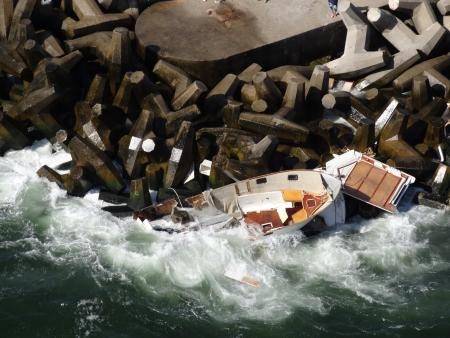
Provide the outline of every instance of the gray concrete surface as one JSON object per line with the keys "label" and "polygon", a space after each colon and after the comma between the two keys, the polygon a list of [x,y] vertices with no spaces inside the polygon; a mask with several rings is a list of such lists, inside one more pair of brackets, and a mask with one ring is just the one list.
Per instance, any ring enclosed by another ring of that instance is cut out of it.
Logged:
{"label": "gray concrete surface", "polygon": [[[178,65],[196,77],[210,85],[228,72],[237,72],[253,62],[257,62],[267,68],[290,63],[300,64],[316,58],[343,50],[346,31],[339,18],[331,19],[326,0],[260,0],[227,0],[222,4],[217,4],[212,0],[170,0],[156,3],[144,11],[137,20],[135,33],[140,47],[141,55],[150,62],[158,57]],[[360,7],[387,5],[388,0],[354,0],[355,4]]]}

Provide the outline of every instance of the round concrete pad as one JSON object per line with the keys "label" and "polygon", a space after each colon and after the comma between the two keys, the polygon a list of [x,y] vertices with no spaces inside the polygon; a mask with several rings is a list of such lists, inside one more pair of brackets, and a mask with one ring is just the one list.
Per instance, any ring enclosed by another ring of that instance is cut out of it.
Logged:
{"label": "round concrete pad", "polygon": [[254,0],[228,0],[223,3],[215,4],[213,0],[204,1],[200,0],[173,0],[156,3],[143,12],[137,21],[135,31],[142,50],[149,48],[153,51],[158,53],[160,57],[190,62],[219,60],[294,36],[331,23],[326,0],[271,0],[267,2]]}

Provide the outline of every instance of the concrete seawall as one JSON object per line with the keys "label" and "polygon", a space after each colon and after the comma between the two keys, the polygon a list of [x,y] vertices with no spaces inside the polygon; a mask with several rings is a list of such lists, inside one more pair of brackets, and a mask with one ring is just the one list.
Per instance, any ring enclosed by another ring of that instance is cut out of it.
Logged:
{"label": "concrete seawall", "polygon": [[[343,49],[346,35],[346,30],[339,17],[331,20],[327,0],[278,0],[269,2],[253,0],[230,0],[218,5],[212,1],[190,0],[174,0],[156,3],[143,12],[136,24],[136,35],[141,56],[151,63],[158,57],[180,66],[192,75],[208,84],[213,84],[227,73],[240,71],[254,61],[267,69],[284,64],[303,64],[322,56],[339,54]],[[387,5],[387,0],[368,1],[364,0],[351,1],[359,7],[373,6],[377,7]]]}
{"label": "concrete seawall", "polygon": [[188,0],[174,0],[155,4],[142,13],[136,24],[136,34],[140,49],[141,56],[150,62],[159,57],[178,65],[193,75],[208,84],[214,83],[227,73],[239,71],[252,62],[257,62],[265,68],[275,67],[284,64],[302,64],[322,56],[336,54],[343,49],[346,31],[340,19],[331,19],[326,0],[305,1],[299,0],[280,0],[267,2],[252,0],[230,0],[218,5],[212,1]]}

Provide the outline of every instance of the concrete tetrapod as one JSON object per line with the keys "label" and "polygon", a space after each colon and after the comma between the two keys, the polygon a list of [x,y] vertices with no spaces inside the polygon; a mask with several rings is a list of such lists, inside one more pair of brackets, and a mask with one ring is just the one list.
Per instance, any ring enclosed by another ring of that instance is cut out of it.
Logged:
{"label": "concrete tetrapod", "polygon": [[437,22],[437,19],[434,12],[433,8],[428,0],[424,0],[421,4],[414,9],[413,13],[412,20],[417,31],[420,34],[424,33],[427,29]]}
{"label": "concrete tetrapod", "polygon": [[3,151],[3,148],[10,149],[19,150],[23,148],[28,145],[30,141],[25,134],[21,132],[7,116],[0,110],[0,155]]}
{"label": "concrete tetrapod", "polygon": [[149,191],[149,187],[148,182],[146,178],[138,178],[140,179],[131,180],[130,185],[130,195],[129,202],[127,203],[129,207],[136,211],[144,209],[151,205],[151,197]]}
{"label": "concrete tetrapod", "polygon": [[450,31],[450,15],[446,15],[448,16],[444,16],[443,19],[443,24],[445,28],[449,31]]}
{"label": "concrete tetrapod", "polygon": [[82,130],[83,132],[82,136],[90,140],[96,147],[102,151],[106,151],[113,154],[115,147],[114,142],[112,142],[112,132],[109,128],[104,125],[100,119],[94,117],[82,126]]}
{"label": "concrete tetrapod", "polygon": [[122,150],[119,154],[121,157],[126,171],[130,177],[134,178],[139,175],[141,169],[137,159],[142,145],[143,139],[145,134],[150,130],[152,121],[154,114],[147,110],[142,110],[138,118],[134,124],[126,140],[127,145],[126,149],[120,149]]}
{"label": "concrete tetrapod", "polygon": [[450,0],[441,0],[437,3],[437,7],[439,11],[443,16],[448,15],[450,14]]}
{"label": "concrete tetrapod", "polygon": [[33,24],[31,20],[29,19],[22,19],[15,27],[15,31],[11,30],[10,29],[9,42],[11,43],[15,46],[17,46],[29,39],[30,39],[34,36],[35,32]]}
{"label": "concrete tetrapod", "polygon": [[270,134],[274,135],[283,140],[288,140],[301,143],[306,141],[309,133],[309,130],[305,127],[285,119],[276,115],[259,114],[249,113],[242,113],[239,118],[239,125],[244,129],[265,135]]}
{"label": "concrete tetrapod", "polygon": [[175,143],[170,156],[168,167],[164,180],[164,186],[166,188],[179,186],[183,182],[190,170],[194,159],[193,151],[194,143],[194,130],[191,122],[187,121],[183,121],[175,139]]}
{"label": "concrete tetrapod", "polygon": [[419,111],[423,107],[429,102],[431,101],[431,94],[430,85],[427,77],[422,75],[416,76],[413,80],[411,100],[412,98],[412,106],[415,111]]}
{"label": "concrete tetrapod", "polygon": [[42,31],[35,32],[35,39],[39,41],[40,44],[41,42],[42,47],[47,53],[53,57],[59,57],[64,56],[65,52],[62,47],[60,41],[52,34],[48,31],[46,31],[42,30]]}
{"label": "concrete tetrapod", "polygon": [[10,116],[16,119],[23,120],[28,118],[34,114],[39,114],[48,109],[52,105],[61,97],[61,93],[56,90],[54,86],[38,89],[33,91],[27,95],[11,109],[7,112]]}
{"label": "concrete tetrapod", "polygon": [[447,106],[446,102],[443,98],[436,97],[419,111],[415,114],[409,115],[406,125],[406,129],[403,134],[404,140],[408,142],[408,144],[416,145],[416,149],[423,150],[420,152],[426,154],[429,148],[437,145],[440,143],[442,134],[444,121],[440,118]]}
{"label": "concrete tetrapod", "polygon": [[403,51],[411,49],[416,49],[422,52],[426,55],[429,55],[445,34],[445,29],[437,22],[435,22],[420,34],[416,34],[399,19],[386,10],[375,8],[370,8],[367,14],[367,18],[382,35],[396,48],[400,51]]}
{"label": "concrete tetrapod", "polygon": [[450,65],[450,53],[439,56],[435,58],[427,60],[414,66],[410,68],[393,81],[394,87],[400,91],[405,91],[411,88],[412,82],[414,77],[421,74],[425,71],[432,69],[438,70],[439,71],[444,69]]}
{"label": "concrete tetrapod", "polygon": [[254,85],[245,83],[241,88],[240,93],[241,99],[243,103],[250,107],[254,101],[258,100],[259,98]]}
{"label": "concrete tetrapod", "polygon": [[121,27],[113,29],[112,36],[110,50],[109,49],[107,64],[111,91],[114,95],[119,88],[123,75],[129,66],[131,59],[131,43],[128,29]]}
{"label": "concrete tetrapod", "polygon": [[41,60],[48,56],[48,55],[38,42],[29,38],[23,45],[22,49],[24,58],[29,67],[34,70],[37,66]]}
{"label": "concrete tetrapod", "polygon": [[363,79],[355,86],[357,90],[362,90],[370,88],[380,88],[388,84],[393,81],[393,80],[420,60],[420,55],[417,50],[411,49],[409,50],[401,51],[395,54],[392,59],[388,61],[386,69],[384,69],[374,73],[368,75]]}
{"label": "concrete tetrapod", "polygon": [[166,135],[171,136],[176,135],[183,121],[192,121],[198,118],[201,114],[199,107],[195,104],[193,104],[177,111],[174,111],[167,114],[165,119],[166,121],[165,125],[166,129]]}
{"label": "concrete tetrapod", "polygon": [[203,94],[207,91],[207,87],[200,81],[194,81],[182,92],[172,100],[172,109],[179,110],[189,105],[195,104],[202,94]]}
{"label": "concrete tetrapod", "polygon": [[105,10],[110,12],[111,11],[115,12],[117,11],[121,11],[130,15],[134,18],[136,19],[139,15],[139,2],[141,1],[135,0],[98,0],[99,5]]}
{"label": "concrete tetrapod", "polygon": [[104,64],[109,58],[112,38],[112,32],[106,32],[102,31],[93,33],[77,38],[70,40],[65,40],[64,44],[69,51],[81,50],[82,51],[95,56]]}
{"label": "concrete tetrapod", "polygon": [[329,68],[325,65],[316,65],[309,81],[309,86],[306,92],[305,99],[307,104],[312,106],[316,105],[317,106],[321,105],[321,100],[324,95],[328,92],[329,86],[330,72]]}
{"label": "concrete tetrapod", "polygon": [[389,0],[389,8],[393,11],[400,10],[407,11],[411,11],[413,10],[423,2],[423,0]]}
{"label": "concrete tetrapod", "polygon": [[111,160],[105,154],[89,141],[78,136],[74,136],[68,145],[73,158],[76,163],[81,166],[88,165],[94,169],[97,176],[107,188],[114,192],[120,192],[125,187],[125,183],[122,178],[119,172],[116,168]]}
{"label": "concrete tetrapod", "polygon": [[9,41],[13,41],[17,40],[21,34],[20,32],[23,28],[22,23],[24,19],[28,19],[30,18],[36,4],[36,0],[19,0],[16,5],[14,9],[13,16],[12,16],[8,39]]}
{"label": "concrete tetrapod", "polygon": [[133,92],[135,85],[131,80],[133,72],[126,72],[123,77],[118,90],[114,97],[112,105],[120,109],[127,114],[132,115],[136,112],[137,108],[137,103],[133,99]]}
{"label": "concrete tetrapod", "polygon": [[363,114],[356,109],[352,107],[350,114],[346,118],[347,122],[351,124],[355,129],[354,136],[352,141],[352,145],[354,149],[362,152],[367,151],[368,148],[372,147],[375,141],[375,125],[374,121]]}
{"label": "concrete tetrapod", "polygon": [[238,75],[238,79],[243,82],[247,83],[251,83],[254,75],[259,72],[262,71],[262,67],[258,64],[257,63],[253,63],[246,68]]}
{"label": "concrete tetrapod", "polygon": [[[221,81],[217,83],[207,95],[205,101],[205,109],[208,113],[215,114],[219,110],[223,108],[227,103],[228,99],[233,97],[239,85],[240,81],[236,75],[232,74],[227,74]],[[251,65],[246,71],[248,73],[243,73],[242,77],[245,78],[252,76],[252,78],[246,80],[251,83],[254,74],[259,72],[260,67]]]}
{"label": "concrete tetrapod", "polygon": [[429,69],[423,73],[428,79],[433,92],[436,96],[442,96],[447,99],[450,98],[450,79],[448,78],[438,71],[434,69]]}
{"label": "concrete tetrapod", "polygon": [[282,95],[279,89],[274,82],[266,72],[257,72],[253,77],[253,85],[255,86],[258,97],[262,99],[268,103],[269,109],[272,109],[280,103],[282,99]]}
{"label": "concrete tetrapod", "polygon": [[0,40],[5,40],[7,39],[11,21],[13,16],[13,12],[14,8],[13,0],[1,0],[0,3]]}
{"label": "concrete tetrapod", "polygon": [[32,74],[30,70],[27,66],[23,59],[14,51],[6,45],[1,44],[0,47],[0,70],[13,75],[20,78],[24,80],[29,80],[32,78]]}
{"label": "concrete tetrapod", "polygon": [[283,99],[282,104],[283,107],[288,107],[301,114],[305,103],[305,84],[302,80],[295,78],[291,78],[287,84],[287,85]]}
{"label": "concrete tetrapod", "polygon": [[350,93],[342,91],[338,91],[334,92],[331,92],[323,96],[322,100],[322,104],[324,108],[329,109],[338,109],[347,110],[350,106]]}
{"label": "concrete tetrapod", "polygon": [[64,20],[62,27],[62,29],[69,37],[73,38],[100,31],[109,31],[117,27],[130,27],[132,23],[132,18],[128,14],[120,13],[104,14],[99,7],[95,0],[77,0],[72,2],[72,9],[80,20],[76,21],[69,17]]}
{"label": "concrete tetrapod", "polygon": [[153,73],[163,80],[167,84],[175,91],[174,96],[176,97],[185,90],[193,81],[188,74],[178,67],[171,64],[163,60],[159,60],[155,65],[153,69]]}
{"label": "concrete tetrapod", "polygon": [[364,75],[384,66],[385,64],[386,55],[384,51],[367,51],[369,44],[370,28],[363,19],[362,14],[350,1],[344,0],[339,5],[340,9],[339,12],[347,29],[347,33],[345,45],[344,54],[339,58],[327,63],[331,75],[340,78],[355,78]]}
{"label": "concrete tetrapod", "polygon": [[106,85],[107,81],[105,76],[98,74],[96,74],[92,80],[86,95],[85,100],[87,102],[91,105],[93,105],[97,103],[102,103],[104,99],[106,96]]}
{"label": "concrete tetrapod", "polygon": [[395,108],[392,118],[391,118],[381,132],[381,133],[378,145],[378,153],[382,156],[389,158],[388,164],[419,176],[423,175],[430,167],[429,161],[425,160],[417,151],[404,140],[402,136],[406,128],[408,116]]}
{"label": "concrete tetrapod", "polygon": [[242,109],[243,103],[235,100],[229,99],[226,104],[222,110],[223,114],[223,121],[226,127],[233,128],[239,128],[239,118]]}

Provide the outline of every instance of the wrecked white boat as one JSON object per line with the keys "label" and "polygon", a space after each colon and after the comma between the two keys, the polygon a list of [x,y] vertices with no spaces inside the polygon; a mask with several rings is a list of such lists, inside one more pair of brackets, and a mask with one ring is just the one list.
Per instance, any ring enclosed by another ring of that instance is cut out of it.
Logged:
{"label": "wrecked white boat", "polygon": [[[320,218],[322,225],[331,226],[345,222],[345,202],[341,190],[341,184],[339,180],[326,173],[312,170],[291,170],[257,177],[241,181],[219,188],[206,191],[199,195],[194,196],[186,200],[194,210],[206,210],[215,209],[246,226],[254,233],[264,235],[287,233],[299,230],[316,218]],[[219,218],[220,222],[224,222],[224,218]],[[192,226],[186,223],[186,229]],[[209,227],[213,223],[209,222]]]}
{"label": "wrecked white boat", "polygon": [[[397,206],[408,188],[416,179],[412,176],[356,151],[349,151],[327,162],[325,168],[314,170],[293,170],[265,175],[241,181],[222,187],[206,191],[201,194],[185,199],[190,208],[183,209],[183,213],[193,209],[200,215],[199,211],[214,210],[220,213],[201,219],[201,217],[192,218],[194,225],[186,223],[178,230],[185,231],[220,224],[235,224],[234,220],[263,235],[279,234],[300,230],[314,220],[322,230],[327,227],[345,223],[346,217],[344,194],[350,196],[388,212],[397,212]],[[186,207],[180,200],[170,200],[153,208],[160,215],[169,215],[177,206]]]}

